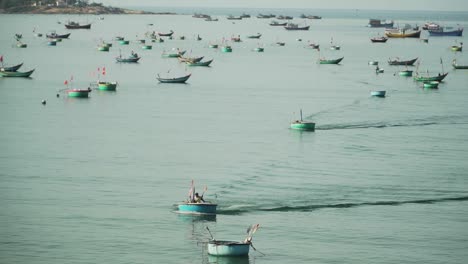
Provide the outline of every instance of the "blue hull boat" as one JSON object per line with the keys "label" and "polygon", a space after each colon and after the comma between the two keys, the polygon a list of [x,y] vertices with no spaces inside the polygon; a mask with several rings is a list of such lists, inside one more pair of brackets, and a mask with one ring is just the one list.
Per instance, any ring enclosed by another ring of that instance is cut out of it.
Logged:
{"label": "blue hull boat", "polygon": [[207,251],[208,249],[208,254],[216,256],[243,256],[248,255],[251,243],[247,242],[248,243],[232,241],[214,240],[212,240],[208,242]]}
{"label": "blue hull boat", "polygon": [[432,30],[428,30],[430,36],[462,36],[463,32],[463,28],[454,29],[446,28],[440,28],[438,29]]}
{"label": "blue hull boat", "polygon": [[191,203],[186,202],[178,204],[178,213],[195,214],[216,214],[216,212],[217,204],[207,203]]}

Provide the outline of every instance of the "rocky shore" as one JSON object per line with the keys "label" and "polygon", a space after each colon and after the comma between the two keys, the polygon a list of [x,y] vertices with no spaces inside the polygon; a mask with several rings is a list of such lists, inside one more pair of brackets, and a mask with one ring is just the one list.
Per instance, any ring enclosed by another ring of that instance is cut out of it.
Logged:
{"label": "rocky shore", "polygon": [[165,14],[167,15],[174,14],[176,13],[164,12],[151,12],[135,10],[104,6],[88,6],[84,7],[70,6],[61,7],[53,6],[18,6],[5,9],[0,9],[0,13],[7,14],[157,14],[161,15]]}

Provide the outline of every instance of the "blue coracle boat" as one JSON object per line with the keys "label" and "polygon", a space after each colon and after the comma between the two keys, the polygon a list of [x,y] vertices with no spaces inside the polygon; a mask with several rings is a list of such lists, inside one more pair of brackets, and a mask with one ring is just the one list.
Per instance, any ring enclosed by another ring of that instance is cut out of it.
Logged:
{"label": "blue coracle boat", "polygon": [[208,254],[218,256],[243,256],[248,255],[251,243],[249,242],[240,242],[232,241],[216,240],[212,240],[208,242]]}
{"label": "blue coracle boat", "polygon": [[197,214],[216,214],[216,212],[217,204],[209,203],[210,202],[198,203],[185,202],[183,203],[178,204],[178,213]]}

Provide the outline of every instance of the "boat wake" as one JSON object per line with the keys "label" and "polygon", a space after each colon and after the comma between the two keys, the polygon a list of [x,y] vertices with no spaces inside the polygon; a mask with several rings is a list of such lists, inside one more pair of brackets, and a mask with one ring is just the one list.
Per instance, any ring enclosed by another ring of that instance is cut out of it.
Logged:
{"label": "boat wake", "polygon": [[468,120],[467,117],[460,117],[454,116],[450,117],[444,116],[435,116],[422,119],[412,119],[396,121],[367,122],[344,123],[340,124],[331,124],[317,125],[315,129],[318,130],[346,129],[352,129],[375,128],[403,127],[414,127],[436,125],[445,125],[464,124],[468,124]]}
{"label": "boat wake", "polygon": [[449,197],[433,199],[406,200],[402,201],[379,201],[371,202],[349,203],[325,204],[313,204],[309,205],[289,206],[270,207],[264,208],[260,207],[254,208],[255,207],[233,208],[225,208],[218,210],[218,214],[235,215],[241,214],[253,211],[281,212],[309,212],[322,209],[333,208],[351,208],[367,206],[396,206],[408,204],[431,204],[445,202],[464,201],[468,201],[468,196],[463,196],[461,197]]}

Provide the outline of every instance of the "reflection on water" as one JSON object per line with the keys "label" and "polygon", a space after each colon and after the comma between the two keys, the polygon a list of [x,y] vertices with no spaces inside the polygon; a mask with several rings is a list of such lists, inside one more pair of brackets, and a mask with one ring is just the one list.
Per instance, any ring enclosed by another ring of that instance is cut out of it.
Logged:
{"label": "reflection on water", "polygon": [[253,261],[251,262],[249,258],[249,256],[245,256],[225,257],[227,256],[221,257],[217,256],[207,255],[207,257],[203,259],[203,263],[210,264],[245,264],[254,263]]}
{"label": "reflection on water", "polygon": [[177,214],[179,219],[184,222],[188,223],[195,222],[216,222],[216,214]]}

